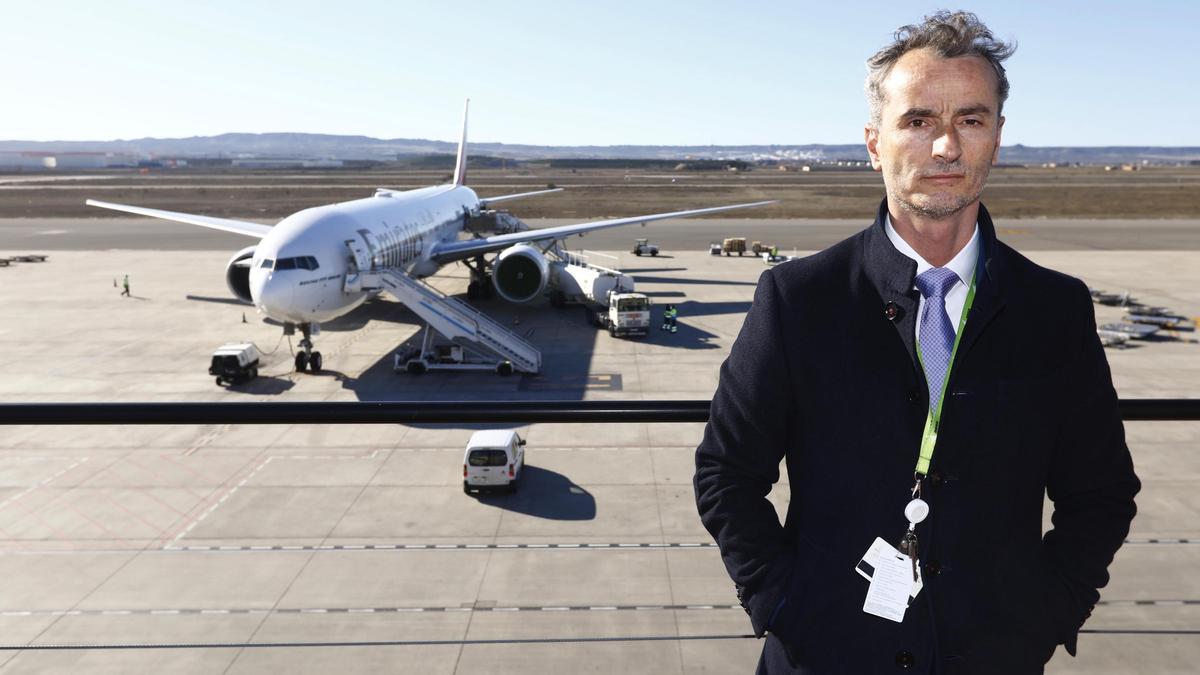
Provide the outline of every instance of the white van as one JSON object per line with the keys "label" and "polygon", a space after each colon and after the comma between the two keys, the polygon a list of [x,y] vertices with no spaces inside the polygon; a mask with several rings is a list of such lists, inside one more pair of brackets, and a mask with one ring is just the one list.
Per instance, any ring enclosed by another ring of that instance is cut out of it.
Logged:
{"label": "white van", "polygon": [[472,435],[466,447],[463,462],[463,491],[468,494],[472,489],[481,490],[487,488],[504,488],[514,492],[520,479],[524,464],[524,447],[526,443],[514,430],[485,430],[476,432]]}

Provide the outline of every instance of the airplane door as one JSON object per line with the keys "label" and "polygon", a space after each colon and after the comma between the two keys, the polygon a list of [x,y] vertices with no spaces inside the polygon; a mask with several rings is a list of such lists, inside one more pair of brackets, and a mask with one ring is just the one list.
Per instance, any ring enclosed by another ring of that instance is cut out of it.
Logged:
{"label": "airplane door", "polygon": [[356,268],[352,273],[356,274],[361,271],[370,270],[370,257],[360,242],[353,239],[349,239],[344,242],[352,255],[352,261]]}
{"label": "airplane door", "polygon": [[381,267],[382,263],[380,259],[381,248],[377,242],[374,235],[368,229],[358,229],[358,233],[366,245],[369,252],[369,265],[365,268],[360,265],[361,269],[373,270],[377,267]]}

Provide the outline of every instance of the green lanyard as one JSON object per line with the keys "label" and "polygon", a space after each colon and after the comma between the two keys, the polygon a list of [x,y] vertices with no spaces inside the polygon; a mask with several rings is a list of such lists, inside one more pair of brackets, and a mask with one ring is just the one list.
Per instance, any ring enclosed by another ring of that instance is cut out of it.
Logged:
{"label": "green lanyard", "polygon": [[[942,408],[944,404],[946,391],[951,372],[970,309],[972,307],[976,292],[976,283],[979,272],[980,263],[977,261],[975,270],[961,314],[950,358],[945,375],[941,384],[941,394],[936,407],[931,406],[925,424],[921,442],[919,455],[915,471],[918,478],[925,476],[928,472],[937,440],[938,431],[940,426]],[[923,365],[919,341],[917,341],[916,348],[917,354]]]}

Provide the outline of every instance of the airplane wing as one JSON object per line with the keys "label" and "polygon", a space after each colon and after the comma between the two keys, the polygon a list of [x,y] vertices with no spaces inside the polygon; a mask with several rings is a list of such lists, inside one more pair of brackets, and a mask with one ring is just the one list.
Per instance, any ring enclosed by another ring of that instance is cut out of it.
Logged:
{"label": "airplane wing", "polygon": [[486,207],[492,205],[490,204],[526,197],[539,195],[562,191],[563,187],[543,190],[499,196],[494,197],[480,198],[482,205]]}
{"label": "airplane wing", "polygon": [[515,244],[536,241],[557,240],[576,234],[625,225],[674,218],[679,218],[761,206],[775,203],[777,199],[758,202],[613,219],[567,225],[523,231],[475,239],[462,240],[438,245],[434,247],[431,257],[436,263],[443,264],[506,248]]}
{"label": "airplane wing", "polygon": [[255,223],[219,218],[117,204],[89,199],[84,203],[90,206],[125,212],[206,227],[260,239],[272,230],[272,226]]}

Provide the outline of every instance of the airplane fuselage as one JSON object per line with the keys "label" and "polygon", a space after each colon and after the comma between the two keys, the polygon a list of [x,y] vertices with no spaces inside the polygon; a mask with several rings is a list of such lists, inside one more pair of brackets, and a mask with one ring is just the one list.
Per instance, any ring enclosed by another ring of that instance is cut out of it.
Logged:
{"label": "airplane fuselage", "polygon": [[416,277],[433,275],[440,266],[429,257],[435,243],[455,241],[470,215],[479,213],[480,201],[475,192],[466,186],[444,185],[407,191],[378,191],[377,196],[307,209],[282,219],[258,244],[251,259],[249,283],[253,304],[271,319],[288,323],[317,323],[330,321],[358,307],[371,293],[346,291],[346,276],[374,268],[401,269]]}

